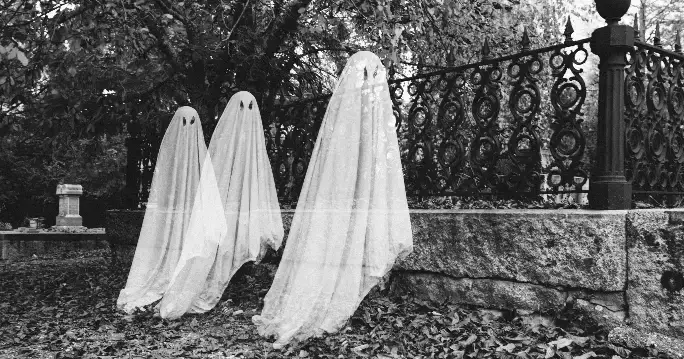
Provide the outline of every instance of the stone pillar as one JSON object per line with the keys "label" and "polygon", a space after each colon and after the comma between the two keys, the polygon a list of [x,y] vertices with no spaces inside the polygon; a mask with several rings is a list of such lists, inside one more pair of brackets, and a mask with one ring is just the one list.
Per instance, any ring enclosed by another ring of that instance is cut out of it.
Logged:
{"label": "stone pillar", "polygon": [[63,227],[77,227],[82,226],[82,218],[79,214],[79,198],[83,192],[81,185],[67,184],[62,184],[57,186],[56,194],[59,196],[59,213],[56,219],[56,226]]}
{"label": "stone pillar", "polygon": [[596,163],[591,178],[589,201],[590,206],[595,209],[629,209],[631,205],[632,188],[631,183],[626,180],[624,167],[625,155],[624,84],[626,60],[624,55],[634,47],[634,31],[631,26],[617,24],[629,8],[631,0],[595,0],[597,11],[607,21],[607,25],[594,31],[591,38],[591,50],[600,57],[599,76],[598,121]]}

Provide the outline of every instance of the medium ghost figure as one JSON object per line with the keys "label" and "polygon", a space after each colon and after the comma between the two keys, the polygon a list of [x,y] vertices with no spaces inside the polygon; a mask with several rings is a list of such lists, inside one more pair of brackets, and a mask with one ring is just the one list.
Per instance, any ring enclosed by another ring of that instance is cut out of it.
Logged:
{"label": "medium ghost figure", "polygon": [[159,300],[166,290],[183,248],[187,243],[186,233],[197,188],[200,182],[201,168],[201,160],[205,159],[206,149],[201,124],[197,113],[192,107],[181,107],[176,112],[165,133],[159,151],[144,218],[134,257],[125,288],[121,291],[117,301],[117,307],[128,313]]}
{"label": "medium ghost figure", "polygon": [[363,51],[352,56],[345,67],[328,106],[310,161],[282,259],[271,288],[267,294],[262,314],[252,318],[262,336],[275,336],[274,347],[278,348],[293,340],[301,340],[327,332],[335,332],[343,326],[367,294],[391,269],[395,261],[412,251],[412,234],[393,113],[386,77],[386,71],[379,58],[372,53]]}
{"label": "medium ghost figure", "polygon": [[[205,182],[204,177],[197,197],[205,199],[194,208],[188,238],[193,238],[193,246],[184,251],[169,289],[160,304],[160,315],[165,318],[174,319],[186,313],[203,313],[213,308],[218,302],[233,275],[246,261],[259,261],[268,248],[279,249],[284,232],[272,171],[267,155],[263,127],[256,99],[248,92],[243,91],[232,96],[218,123],[211,140],[208,153],[214,169]],[[220,221],[226,225],[226,230],[211,225],[213,212],[222,214]]]}

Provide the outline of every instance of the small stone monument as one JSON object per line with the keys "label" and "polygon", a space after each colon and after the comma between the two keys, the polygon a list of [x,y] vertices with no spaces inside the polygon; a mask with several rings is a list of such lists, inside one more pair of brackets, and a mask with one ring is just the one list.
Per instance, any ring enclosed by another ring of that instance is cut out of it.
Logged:
{"label": "small stone monument", "polygon": [[56,227],[82,227],[82,218],[79,214],[79,198],[83,192],[81,185],[67,184],[62,184],[57,186],[56,194],[59,196],[59,213],[56,219]]}

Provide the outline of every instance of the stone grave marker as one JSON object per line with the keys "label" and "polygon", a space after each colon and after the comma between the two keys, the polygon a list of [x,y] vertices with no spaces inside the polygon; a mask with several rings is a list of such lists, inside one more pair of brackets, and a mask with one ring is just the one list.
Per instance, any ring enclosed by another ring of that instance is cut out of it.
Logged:
{"label": "stone grave marker", "polygon": [[61,184],[57,186],[56,194],[59,196],[59,213],[56,219],[56,227],[82,227],[82,218],[79,213],[79,199],[82,193],[83,193],[81,185],[69,184]]}

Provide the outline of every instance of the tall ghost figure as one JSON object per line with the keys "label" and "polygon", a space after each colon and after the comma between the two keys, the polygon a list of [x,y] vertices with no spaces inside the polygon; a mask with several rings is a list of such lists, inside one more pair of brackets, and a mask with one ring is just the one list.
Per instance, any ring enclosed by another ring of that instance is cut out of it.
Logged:
{"label": "tall ghost figure", "polygon": [[[211,140],[208,152],[213,164],[213,171],[206,182],[203,178],[198,197],[205,200],[193,210],[193,218],[189,238],[197,239],[203,246],[193,246],[184,251],[167,294],[160,304],[160,315],[165,318],[174,319],[186,313],[202,313],[211,309],[217,304],[233,275],[245,262],[259,260],[268,248],[279,249],[284,232],[273,175],[266,150],[263,126],[256,99],[248,92],[242,91],[232,96],[218,123]],[[226,217],[221,219],[227,226],[225,232],[213,225],[210,236],[205,227],[210,225],[212,214],[218,212],[216,203],[212,202],[211,198],[220,199],[221,213]],[[213,183],[214,173],[218,188]],[[220,236],[214,235],[221,232]]]}
{"label": "tall ghost figure", "polygon": [[392,267],[397,258],[403,257],[412,251],[412,234],[393,114],[385,69],[379,58],[370,52],[362,51],[352,56],[345,67],[328,106],[310,161],[281,262],[271,288],[265,298],[265,304],[261,315],[252,318],[262,336],[275,336],[275,347],[281,347],[289,342],[339,330],[353,313],[366,295]]}
{"label": "tall ghost figure", "polygon": [[201,163],[207,152],[199,116],[192,107],[181,107],[176,112],[165,133],[159,151],[143,222],[133,261],[125,288],[121,291],[116,304],[122,310],[129,313],[140,307],[153,303],[163,296],[176,265],[181,251],[186,243],[185,233],[187,229],[197,187],[200,181]]}

